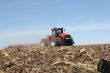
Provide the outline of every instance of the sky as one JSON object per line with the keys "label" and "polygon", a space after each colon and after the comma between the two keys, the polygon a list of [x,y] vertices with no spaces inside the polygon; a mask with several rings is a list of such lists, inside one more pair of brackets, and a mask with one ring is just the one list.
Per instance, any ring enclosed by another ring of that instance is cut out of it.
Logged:
{"label": "sky", "polygon": [[91,44],[106,43],[110,43],[110,0],[0,0],[0,47],[1,47],[14,44],[21,44],[34,43],[39,42],[41,38],[45,38],[47,35],[51,35],[51,28],[56,27],[64,27],[66,31],[64,32],[71,34],[76,44]]}

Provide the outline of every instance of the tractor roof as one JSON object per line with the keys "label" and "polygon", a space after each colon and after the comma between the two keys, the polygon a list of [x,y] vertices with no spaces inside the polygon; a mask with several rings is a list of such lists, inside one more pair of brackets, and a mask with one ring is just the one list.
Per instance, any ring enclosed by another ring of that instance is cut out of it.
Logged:
{"label": "tractor roof", "polygon": [[64,28],[59,28],[55,27],[51,30],[62,30]]}

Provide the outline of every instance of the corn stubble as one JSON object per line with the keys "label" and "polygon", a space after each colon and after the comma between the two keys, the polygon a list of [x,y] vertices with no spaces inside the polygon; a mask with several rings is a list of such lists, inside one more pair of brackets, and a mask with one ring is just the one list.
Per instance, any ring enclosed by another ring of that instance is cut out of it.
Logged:
{"label": "corn stubble", "polygon": [[86,45],[70,46],[52,47],[41,47],[33,46],[35,47],[24,45],[25,46],[21,45],[15,46],[10,46],[4,49],[0,50],[0,73],[98,73],[96,69],[97,69],[97,65],[98,61],[102,58],[105,59],[110,60],[110,44],[99,44],[95,45]]}

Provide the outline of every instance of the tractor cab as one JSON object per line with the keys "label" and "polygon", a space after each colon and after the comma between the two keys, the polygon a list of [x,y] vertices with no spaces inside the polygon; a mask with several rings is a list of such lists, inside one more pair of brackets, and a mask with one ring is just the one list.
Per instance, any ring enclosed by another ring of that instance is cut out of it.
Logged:
{"label": "tractor cab", "polygon": [[52,36],[59,36],[59,34],[63,33],[64,29],[62,28],[58,28],[56,27],[52,29]]}

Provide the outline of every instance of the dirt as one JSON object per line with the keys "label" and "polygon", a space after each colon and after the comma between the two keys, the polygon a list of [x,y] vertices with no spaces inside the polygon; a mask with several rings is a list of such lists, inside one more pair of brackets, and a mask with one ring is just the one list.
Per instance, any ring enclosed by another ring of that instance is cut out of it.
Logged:
{"label": "dirt", "polygon": [[52,47],[39,47],[31,45],[32,46],[22,45],[14,46],[10,46],[1,50],[0,51],[0,73],[98,73],[97,70],[97,64],[100,59],[103,59],[110,60],[110,44],[99,44],[95,45],[84,45],[70,46]]}

